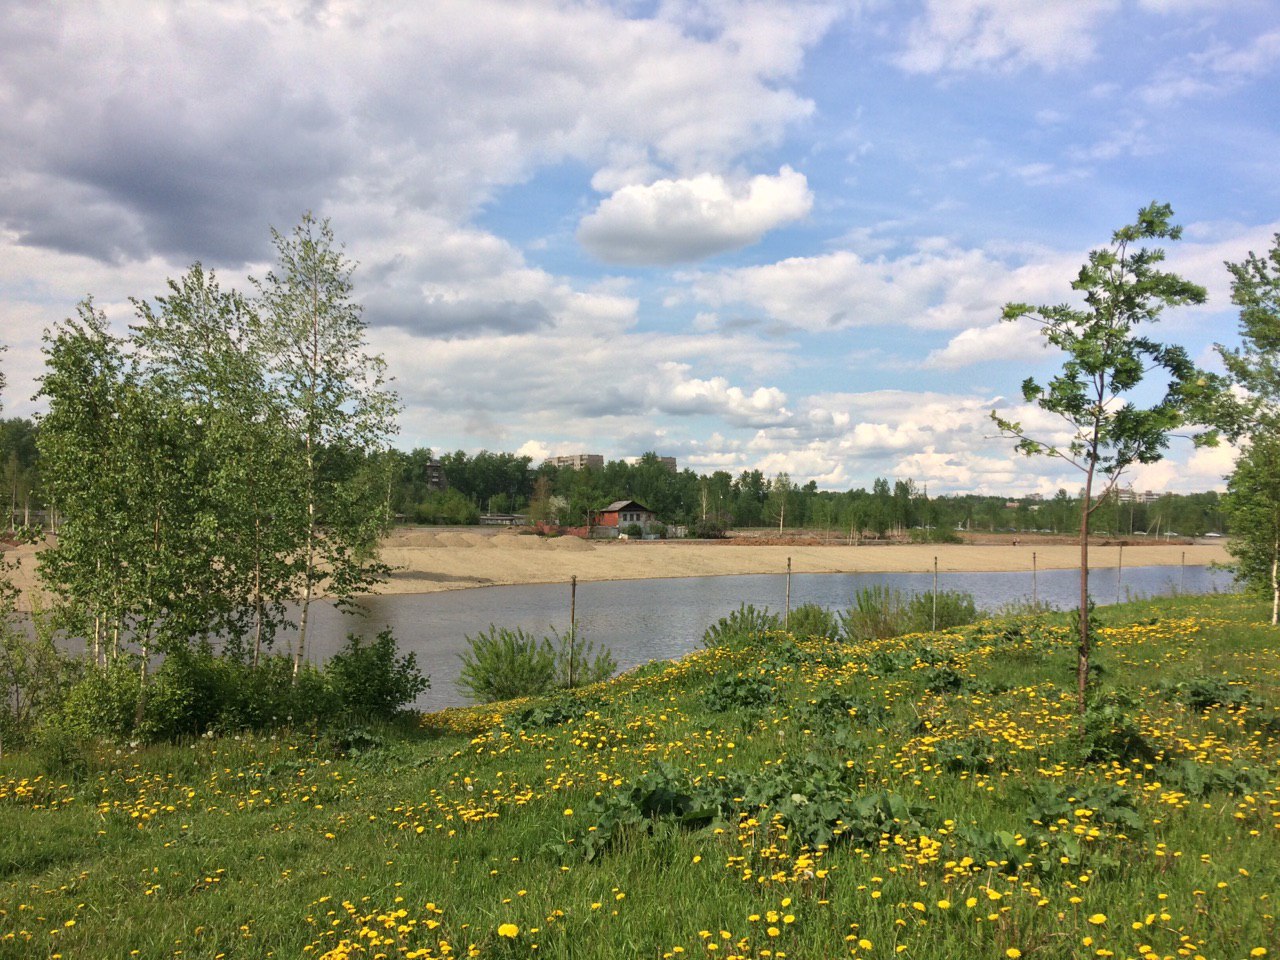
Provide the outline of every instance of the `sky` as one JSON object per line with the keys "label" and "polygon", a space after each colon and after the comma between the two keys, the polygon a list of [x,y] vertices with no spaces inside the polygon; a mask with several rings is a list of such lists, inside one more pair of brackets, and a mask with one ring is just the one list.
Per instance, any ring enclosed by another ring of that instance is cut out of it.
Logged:
{"label": "sky", "polygon": [[[372,350],[384,353],[404,405],[397,447],[548,455],[589,451],[620,459],[652,450],[698,472],[756,470],[829,489],[868,488],[875,477],[912,479],[931,492],[1033,493],[1079,488],[1080,476],[1057,462],[1018,456],[989,420],[993,408],[1053,441],[1061,426],[1020,401],[1023,378],[1051,376],[1061,362],[1032,323],[1001,323],[1004,302],[1063,303],[1082,261],[1153,199],[1172,205],[1184,237],[1166,246],[1168,267],[1208,288],[1208,304],[1167,311],[1149,335],[1184,346],[1207,369],[1220,369],[1213,345],[1239,342],[1224,262],[1267,251],[1280,227],[1280,5],[1273,0],[675,0],[671,2],[291,2],[8,2],[0,44],[0,319],[5,417],[34,415],[42,333],[90,293],[122,332],[134,314],[129,297],[154,298],[195,261],[244,291],[272,265],[271,229],[287,233],[307,210],[327,218],[350,259]],[[1233,453],[1174,441],[1165,460],[1131,473],[1137,488],[1186,492],[1222,487]]]}

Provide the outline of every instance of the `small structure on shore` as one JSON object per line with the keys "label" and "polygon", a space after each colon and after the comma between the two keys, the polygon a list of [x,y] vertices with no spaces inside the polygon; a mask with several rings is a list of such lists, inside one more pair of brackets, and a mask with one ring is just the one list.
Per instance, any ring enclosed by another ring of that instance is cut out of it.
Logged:
{"label": "small structure on shore", "polygon": [[651,528],[658,526],[656,514],[639,502],[632,500],[620,500],[610,504],[602,510],[594,513],[592,520],[592,526],[597,536],[616,537],[623,533],[626,527],[635,525],[640,528],[642,535],[650,532]]}

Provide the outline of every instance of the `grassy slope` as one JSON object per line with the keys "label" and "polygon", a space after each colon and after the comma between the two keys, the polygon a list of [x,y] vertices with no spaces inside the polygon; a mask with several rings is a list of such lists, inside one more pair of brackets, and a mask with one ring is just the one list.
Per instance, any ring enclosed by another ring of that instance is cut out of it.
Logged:
{"label": "grassy slope", "polygon": [[[1191,598],[1109,609],[1100,645],[1104,684],[1131,693],[1129,712],[1158,753],[1151,761],[1083,762],[1071,699],[1073,654],[1065,626],[1011,630],[989,624],[943,634],[885,641],[860,650],[778,636],[769,651],[719,649],[623,677],[578,696],[587,711],[560,724],[546,714],[514,722],[515,704],[427,717],[420,736],[388,736],[378,749],[345,756],[313,739],[208,740],[175,749],[108,752],[78,781],[42,776],[29,756],[0,761],[0,957],[444,956],[639,957],[1209,957],[1279,956],[1280,856],[1280,644],[1258,609],[1237,598]],[[718,819],[655,817],[625,828],[590,862],[582,854],[608,829],[607,814],[640,817],[634,805],[607,802],[661,768],[667,790],[636,791],[640,806],[696,808],[709,790],[740,809]],[[1241,678],[1256,702],[1245,710],[1189,710],[1156,687],[1198,676]],[[843,818],[831,843],[805,849],[806,831],[834,816]],[[780,697],[771,706],[731,706],[753,695]],[[880,806],[855,812],[850,799],[878,797]],[[772,796],[767,808],[751,807],[752,791]]]}

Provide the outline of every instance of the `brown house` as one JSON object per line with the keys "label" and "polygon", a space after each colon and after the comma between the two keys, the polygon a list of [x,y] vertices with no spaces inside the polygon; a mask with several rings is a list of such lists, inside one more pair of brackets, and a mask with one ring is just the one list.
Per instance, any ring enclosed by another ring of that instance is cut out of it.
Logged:
{"label": "brown house", "polygon": [[593,521],[594,526],[618,530],[630,524],[638,524],[645,530],[656,521],[656,514],[636,501],[629,500],[615,502],[595,514]]}

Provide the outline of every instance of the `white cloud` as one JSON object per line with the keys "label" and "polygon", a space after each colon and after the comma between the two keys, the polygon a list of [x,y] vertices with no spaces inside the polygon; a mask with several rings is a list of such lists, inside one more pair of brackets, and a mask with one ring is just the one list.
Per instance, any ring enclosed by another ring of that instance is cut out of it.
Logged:
{"label": "white cloud", "polygon": [[985,326],[966,329],[951,339],[945,347],[929,352],[923,363],[924,368],[941,369],[955,369],[982,362],[1030,360],[1044,359],[1045,344],[1038,327],[1026,319],[1010,322],[1001,321]]}
{"label": "white cloud", "polygon": [[732,269],[691,277],[691,296],[716,309],[732,304],[746,304],[788,324],[813,332],[865,326],[904,326],[925,329],[946,329],[983,325],[998,316],[1004,302],[1046,299],[1080,263],[1078,259],[1067,269],[1060,256],[1041,252],[1030,263],[1014,267],[981,250],[958,248],[944,240],[922,240],[915,251],[894,259],[881,256],[870,260],[848,250],[819,256],[791,258],[767,265]]}
{"label": "white cloud", "polygon": [[647,185],[626,186],[602,201],[598,208],[582,220],[577,237],[588,251],[606,262],[631,265],[672,264],[700,259],[757,242],[768,231],[808,215],[813,201],[805,176],[784,165],[776,176],[758,175],[743,183],[733,183],[718,174],[704,174],[688,179],[663,179]]}
{"label": "white cloud", "polygon": [[925,13],[910,24],[905,48],[896,59],[900,67],[914,73],[962,72],[975,70],[1010,71],[1030,66],[1053,70],[1087,61],[1095,55],[1095,32],[1101,20],[1118,9],[1119,0],[1039,0],[1034,4],[1019,0],[926,0]]}
{"label": "white cloud", "polygon": [[1272,30],[1253,37],[1248,43],[1238,47],[1217,44],[1204,51],[1184,57],[1160,72],[1138,91],[1141,98],[1150,105],[1171,106],[1191,98],[1202,96],[1220,96],[1273,73],[1280,64],[1280,30]]}

